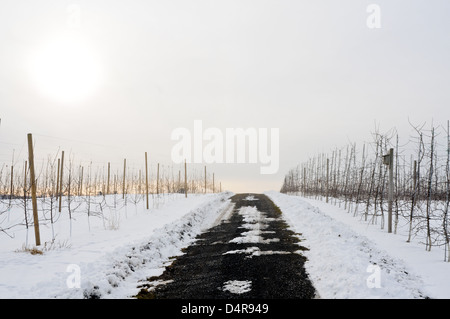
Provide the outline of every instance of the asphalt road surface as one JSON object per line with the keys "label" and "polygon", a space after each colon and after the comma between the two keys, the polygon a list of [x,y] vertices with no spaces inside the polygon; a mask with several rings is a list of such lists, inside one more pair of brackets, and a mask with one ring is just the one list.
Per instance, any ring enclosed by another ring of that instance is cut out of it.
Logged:
{"label": "asphalt road surface", "polygon": [[315,291],[304,269],[305,258],[301,253],[306,249],[300,245],[299,235],[290,230],[282,217],[282,213],[267,196],[259,194],[237,194],[231,198],[233,205],[218,224],[197,237],[197,242],[183,250],[184,254],[174,259],[161,276],[149,278],[142,286],[137,298],[168,299],[245,299],[251,298],[266,299],[315,298]]}

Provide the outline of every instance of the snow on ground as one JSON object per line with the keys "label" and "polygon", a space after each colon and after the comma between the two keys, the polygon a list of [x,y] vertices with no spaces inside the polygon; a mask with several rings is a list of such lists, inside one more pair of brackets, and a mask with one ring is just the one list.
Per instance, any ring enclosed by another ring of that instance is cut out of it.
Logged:
{"label": "snow on ground", "polygon": [[436,298],[450,298],[450,264],[442,260],[442,251],[436,248],[430,252],[426,252],[424,246],[416,242],[406,243],[407,238],[400,229],[398,234],[389,234],[376,225],[370,225],[349,213],[345,210],[330,204],[315,200],[272,192],[266,193],[282,211],[284,217],[295,232],[301,233],[301,245],[310,250],[302,252],[308,259],[305,266],[308,273],[321,298],[421,298],[425,297]]}
{"label": "snow on ground", "polygon": [[242,236],[234,238],[229,242],[234,243],[267,243],[279,241],[280,240],[276,238],[268,239],[264,239],[261,235],[265,233],[269,233],[269,231],[263,231],[268,227],[267,223],[273,219],[269,218],[266,218],[264,213],[257,211],[256,207],[250,206],[241,207],[238,213],[243,216],[244,223],[242,227],[248,230],[248,231],[242,233]]}
{"label": "snow on ground", "polygon": [[[9,224],[16,226],[8,230],[8,235],[0,232],[0,298],[127,298],[139,292],[136,283],[144,283],[146,278],[160,275],[171,261],[170,257],[180,255],[181,249],[191,244],[199,233],[218,223],[230,213],[233,207],[229,199],[231,193],[185,196],[176,194],[158,199],[153,197],[150,210],[145,210],[143,200],[134,205],[130,200],[126,206],[120,205],[114,208],[117,198],[108,198],[102,214],[99,214],[100,206],[88,217],[83,203],[73,203],[76,208],[72,215],[72,220],[68,218],[67,207],[63,207],[62,214],[54,213],[55,223],[50,224],[48,210],[41,227],[41,248],[46,247],[42,255],[34,255],[23,251],[24,243],[30,249],[34,241],[34,230],[16,222],[23,220],[23,207],[15,206],[1,217],[2,226]],[[306,269],[321,298],[419,298],[427,296],[433,298],[450,298],[450,263],[442,262],[442,251],[436,248],[427,253],[422,245],[416,242],[406,243],[406,237],[399,228],[399,234],[389,234],[375,225],[369,225],[338,207],[320,201],[272,192],[267,194],[282,211],[285,218],[295,232],[300,233],[301,245],[310,250],[300,252],[307,257]],[[258,239],[265,229],[258,212],[250,205],[254,198],[249,196],[249,207],[242,207],[239,213],[244,216],[246,232],[238,239],[247,242]],[[251,283],[224,283],[224,289],[240,292],[251,288]],[[251,247],[244,251],[227,252],[252,254],[248,258],[263,253],[256,247]]]}
{"label": "snow on ground", "polygon": [[224,283],[223,289],[224,291],[228,291],[235,294],[240,294],[245,293],[251,291],[251,281],[242,281],[232,280]]}
{"label": "snow on ground", "polygon": [[[120,208],[114,209],[111,203],[100,217],[88,216],[80,206],[69,221],[67,210],[54,216],[59,218],[53,225],[47,221],[41,225],[41,247],[48,246],[54,235],[56,239],[52,247],[41,255],[33,255],[22,250],[24,243],[31,248],[34,241],[34,233],[32,229],[27,232],[24,225],[15,226],[9,233],[13,239],[0,232],[0,298],[127,298],[137,293],[136,283],[151,276],[159,275],[163,272],[165,265],[170,264],[170,257],[181,254],[181,249],[192,243],[197,235],[217,222],[230,204],[229,198],[231,193],[202,195],[189,195],[187,199],[182,195],[175,194],[161,199],[154,198],[150,210],[146,210],[142,201],[136,204],[129,202]],[[3,221],[13,224],[15,218],[22,218],[23,213],[18,207],[14,207]]]}

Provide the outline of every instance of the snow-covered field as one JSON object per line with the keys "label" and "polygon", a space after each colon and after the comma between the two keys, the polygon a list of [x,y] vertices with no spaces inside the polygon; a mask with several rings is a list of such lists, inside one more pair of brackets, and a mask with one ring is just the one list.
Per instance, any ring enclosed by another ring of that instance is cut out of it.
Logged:
{"label": "snow-covered field", "polygon": [[301,233],[302,245],[308,248],[304,253],[308,260],[305,266],[321,298],[450,298],[450,264],[443,261],[443,253],[441,249],[435,248],[430,252],[425,251],[425,247],[417,242],[406,243],[407,237],[406,230],[399,229],[398,234],[389,234],[376,225],[371,225],[354,217],[345,210],[330,204],[315,200],[272,192],[266,193],[282,211],[285,218],[295,232]]}
{"label": "snow-covered field", "polygon": [[[110,197],[101,214],[86,215],[84,204],[80,204],[70,220],[66,206],[52,227],[47,214],[45,223],[41,224],[41,241],[45,247],[43,254],[33,255],[23,249],[24,244],[31,248],[34,241],[34,232],[32,228],[26,231],[24,225],[17,225],[23,218],[23,210],[18,205],[2,216],[2,227],[9,223],[16,226],[8,231],[10,237],[0,232],[0,298],[128,298],[140,291],[136,283],[143,283],[146,278],[160,275],[173,256],[182,254],[181,249],[191,244],[199,233],[216,224],[229,213],[231,192],[222,194],[190,195],[187,199],[182,195],[174,194],[160,199],[152,198],[151,209],[146,211],[142,200],[136,204],[130,201],[115,208]],[[394,235],[353,217],[344,210],[324,202],[272,192],[266,193],[282,211],[284,217],[295,232],[300,233],[301,245],[310,250],[302,252],[308,259],[305,265],[320,298],[419,298],[427,296],[433,298],[450,298],[450,263],[442,262],[442,253],[438,248],[426,253],[424,246],[414,242],[406,244],[406,237],[401,233]],[[241,240],[250,240],[255,233],[264,229],[255,229],[251,223],[255,211],[248,207],[245,216],[248,220],[248,236]],[[238,287],[249,289],[247,283],[230,283],[227,289]],[[252,206],[252,201],[250,197],[247,205]]]}
{"label": "snow-covered field", "polygon": [[[165,264],[170,263],[170,257],[181,254],[181,249],[188,246],[198,234],[210,227],[220,219],[220,215],[229,204],[230,192],[221,194],[189,195],[187,199],[182,195],[175,194],[158,199],[154,197],[150,210],[146,210],[142,201],[135,205],[130,201],[119,209],[113,209],[111,197],[109,208],[104,209],[102,217],[88,217],[84,210],[78,209],[69,221],[67,210],[63,210],[59,218],[54,224],[53,230],[49,221],[40,227],[42,248],[55,237],[53,247],[42,254],[33,255],[23,251],[23,245],[28,239],[30,249],[34,241],[34,232],[32,227],[27,235],[24,225],[15,227],[9,232],[12,238],[0,233],[0,298],[127,298],[136,294],[139,290],[136,283],[151,276],[159,275],[163,272]],[[13,208],[2,222],[14,224],[14,218],[22,219],[23,213],[18,207]]]}

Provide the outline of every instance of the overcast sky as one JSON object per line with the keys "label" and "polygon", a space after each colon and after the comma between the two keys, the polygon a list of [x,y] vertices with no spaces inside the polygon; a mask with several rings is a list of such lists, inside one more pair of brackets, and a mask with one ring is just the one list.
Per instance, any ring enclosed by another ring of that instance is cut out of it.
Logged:
{"label": "overcast sky", "polygon": [[[45,157],[59,148],[72,152],[79,161],[101,163],[109,161],[120,167],[123,158],[129,159],[130,165],[141,165],[146,150],[153,165],[157,162],[171,164],[171,150],[175,143],[170,137],[174,129],[182,127],[193,130],[194,120],[202,120],[203,128],[214,127],[225,132],[225,128],[279,128],[280,136],[279,171],[272,175],[260,175],[260,164],[215,164],[209,166],[226,188],[235,192],[280,189],[285,172],[308,157],[353,142],[369,141],[376,122],[382,131],[395,127],[404,135],[410,134],[409,122],[444,124],[450,117],[450,2],[446,0],[349,1],[254,0],[62,1],[1,0],[0,8],[0,164],[9,163],[14,152],[16,159],[26,155],[26,133],[34,133],[37,156]],[[65,42],[84,59],[74,62],[79,78],[89,91],[73,99],[65,99],[57,81],[47,78],[58,70],[39,71],[36,65],[43,61],[42,52],[57,51]],[[374,2],[380,8],[380,28],[369,28],[367,7]],[[41,82],[50,82],[43,89]]]}

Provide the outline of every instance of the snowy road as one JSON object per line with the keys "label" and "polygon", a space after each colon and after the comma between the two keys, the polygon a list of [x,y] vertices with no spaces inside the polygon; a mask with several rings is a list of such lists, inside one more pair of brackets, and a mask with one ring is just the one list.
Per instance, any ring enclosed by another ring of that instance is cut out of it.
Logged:
{"label": "snowy road", "polygon": [[[373,298],[449,298],[450,265],[442,261],[441,251],[426,252],[417,240],[408,244],[399,227],[398,235],[390,234],[355,218],[345,210],[333,205],[297,196],[291,196],[275,192],[268,192],[263,195],[235,195],[227,193],[184,196],[177,194],[152,199],[151,210],[146,210],[142,202],[135,204],[129,201],[116,207],[114,195],[96,199],[107,203],[101,216],[88,216],[81,205],[70,219],[65,207],[54,225],[42,215],[41,237],[47,245],[56,237],[55,245],[41,254],[33,255],[21,249],[34,234],[19,223],[23,215],[19,205],[15,205],[8,214],[10,224],[19,224],[9,232],[11,236],[0,237],[0,298],[134,298],[143,287],[148,293],[146,297],[169,298],[304,298],[319,297],[325,299]],[[155,283],[166,282],[154,289]],[[275,208],[267,197],[280,209]]]}
{"label": "snowy road", "polygon": [[314,298],[316,293],[305,271],[304,265],[306,258],[301,254],[305,247],[300,246],[299,236],[290,230],[282,217],[280,211],[266,195],[237,194],[231,198],[233,205],[229,211],[222,216],[222,221],[198,237],[195,243],[184,250],[185,254],[177,257],[161,276],[149,278],[147,282],[142,284],[138,298],[190,298],[194,299],[221,298],[277,298],[281,299],[296,298]]}

